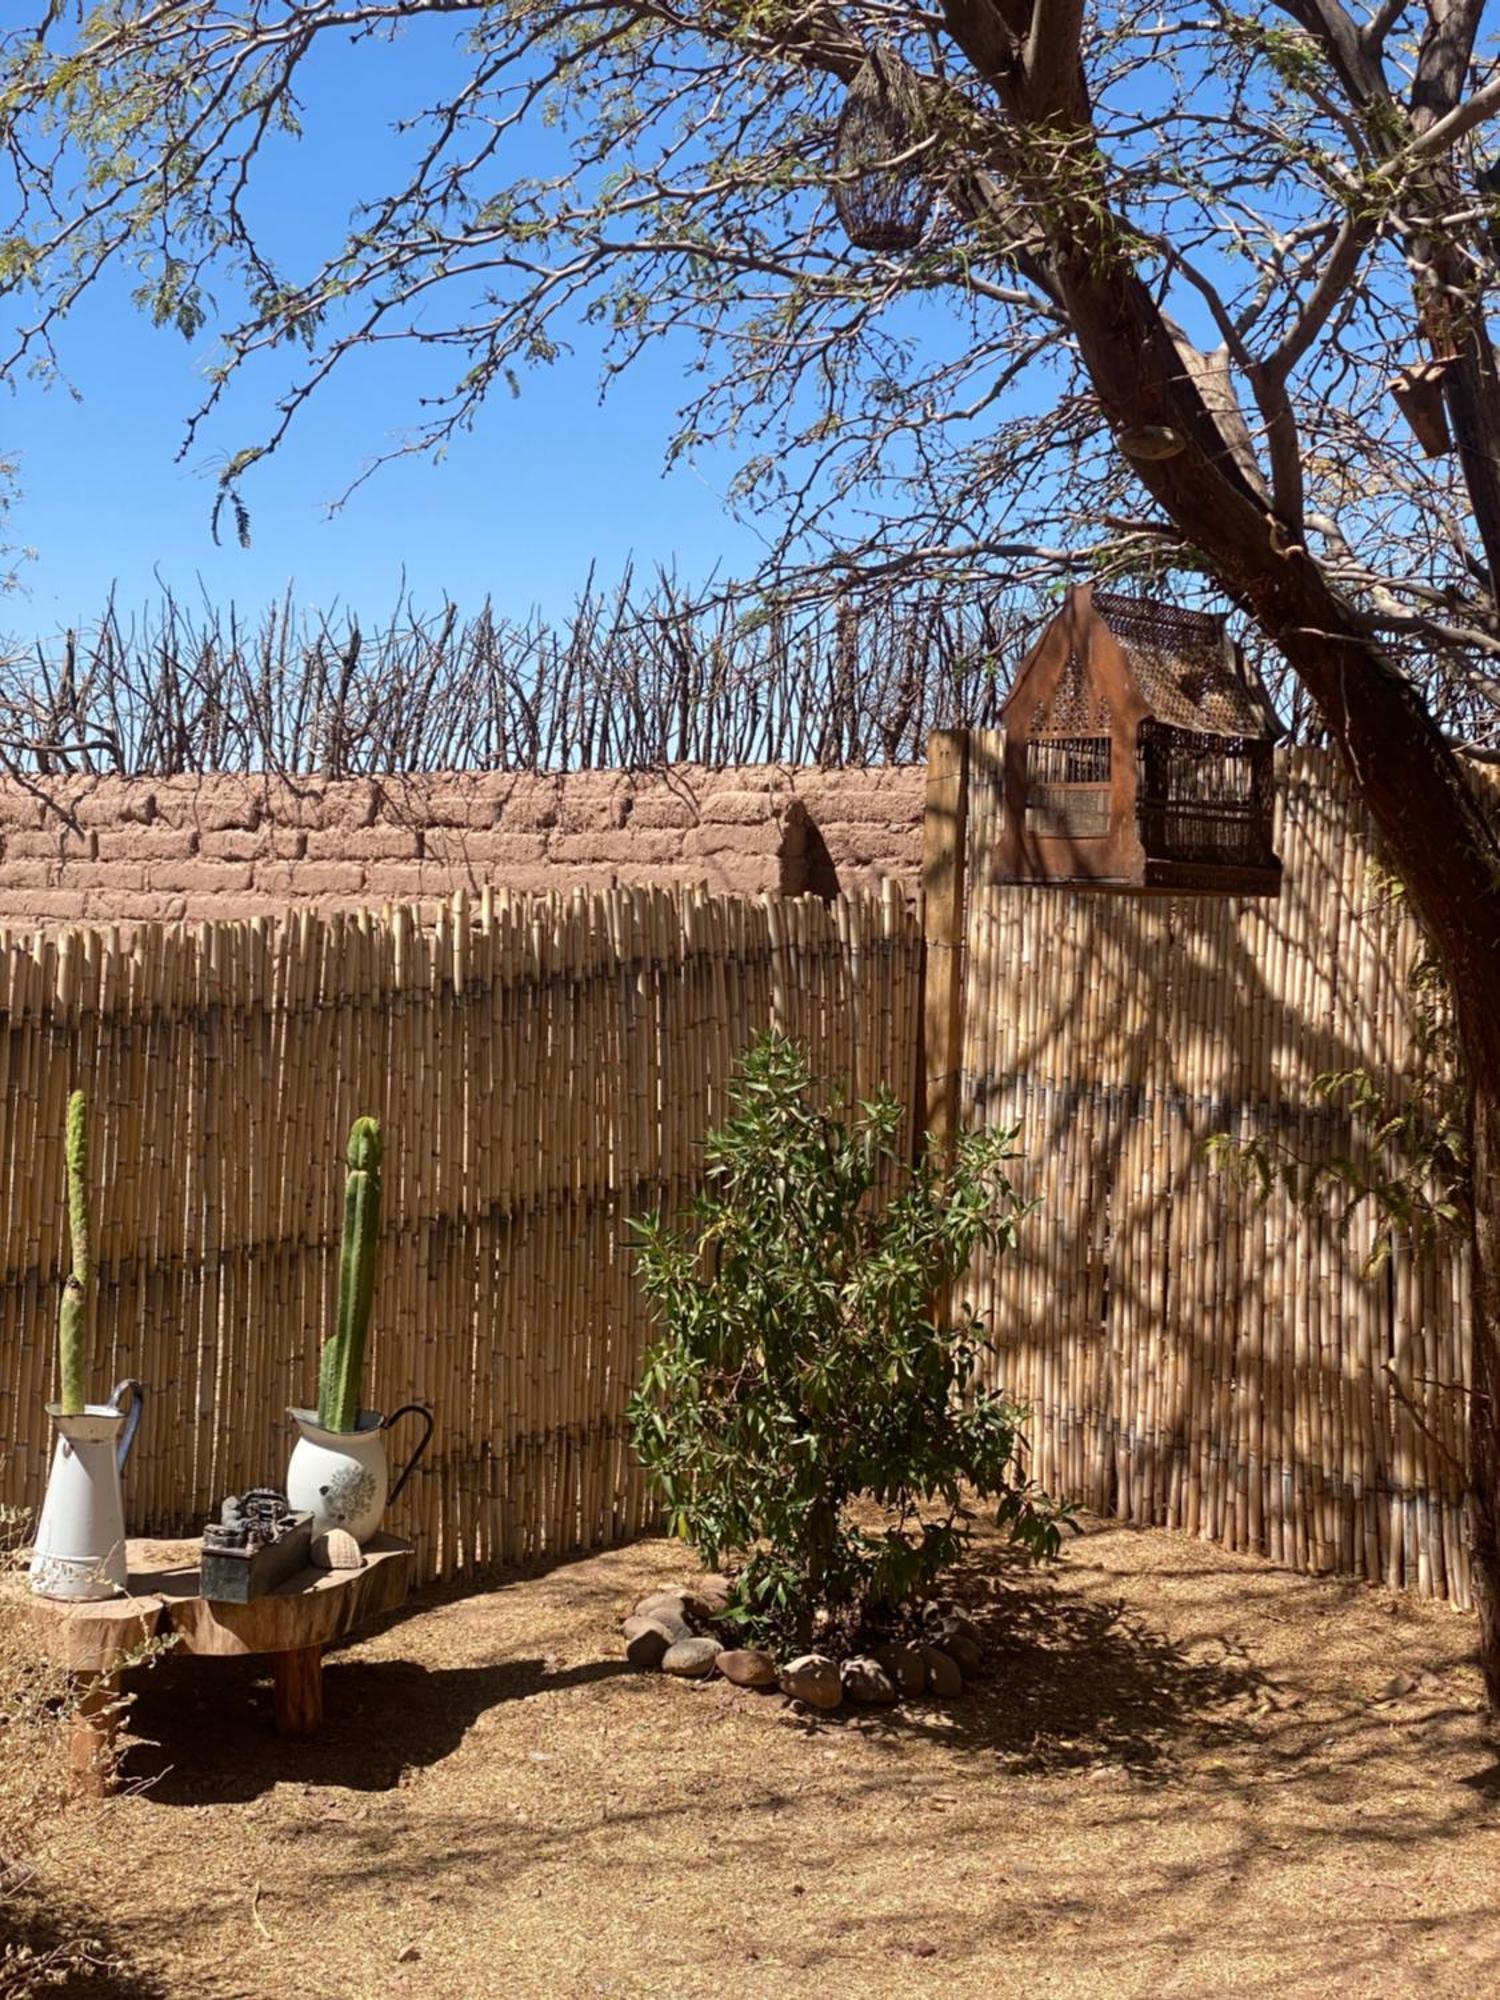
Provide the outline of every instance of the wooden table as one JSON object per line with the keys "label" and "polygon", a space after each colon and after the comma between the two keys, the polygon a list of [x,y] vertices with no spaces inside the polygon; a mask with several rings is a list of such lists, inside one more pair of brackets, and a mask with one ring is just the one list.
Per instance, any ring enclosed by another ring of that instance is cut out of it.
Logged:
{"label": "wooden table", "polygon": [[383,1534],[364,1546],[365,1565],[358,1571],[303,1570],[270,1592],[244,1605],[205,1599],[198,1592],[198,1543],[136,1540],[127,1543],[128,1595],[116,1599],[74,1603],[31,1595],[23,1578],[10,1580],[6,1588],[25,1592],[43,1651],[83,1681],[71,1742],[71,1766],[77,1787],[100,1792],[108,1783],[121,1666],[147,1639],[171,1637],[178,1652],[212,1656],[272,1655],[277,1728],[283,1735],[311,1735],[323,1717],[321,1660],[324,1648],[375,1616],[398,1606],[410,1592],[414,1573],[413,1545]]}

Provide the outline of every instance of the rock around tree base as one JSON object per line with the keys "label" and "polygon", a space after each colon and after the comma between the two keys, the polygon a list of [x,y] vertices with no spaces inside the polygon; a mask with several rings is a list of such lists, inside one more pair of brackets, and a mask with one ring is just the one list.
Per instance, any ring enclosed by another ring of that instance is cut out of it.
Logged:
{"label": "rock around tree base", "polygon": [[923,1697],[948,1701],[962,1694],[966,1683],[982,1670],[982,1641],[972,1621],[947,1606],[926,1605],[917,1622],[917,1637],[880,1646],[841,1661],[826,1653],[810,1652],[780,1663],[766,1650],[724,1644],[727,1627],[717,1624],[730,1599],[731,1586],[727,1578],[706,1576],[687,1586],[665,1586],[640,1598],[621,1627],[627,1660],[642,1671],[660,1670],[677,1678],[704,1680],[715,1673],[732,1685],[757,1691],[778,1687],[788,1700],[814,1712],[831,1713],[847,1702],[863,1706],[889,1706]]}

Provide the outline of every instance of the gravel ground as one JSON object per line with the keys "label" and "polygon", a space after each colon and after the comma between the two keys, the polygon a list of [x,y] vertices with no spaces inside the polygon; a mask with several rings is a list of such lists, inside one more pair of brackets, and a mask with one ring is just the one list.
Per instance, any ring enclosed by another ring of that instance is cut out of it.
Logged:
{"label": "gravel ground", "polygon": [[280,1743],[271,1730],[269,1686],[245,1662],[166,1662],[144,1679],[125,1770],[136,1790],[67,1821],[38,1885],[55,1905],[88,1915],[133,1965],[118,1994],[212,2000],[364,2000],[364,1996],[594,1995],[933,1996],[1483,1995],[1500,1991],[1500,1742],[1483,1724],[1468,1618],[1352,1583],[1301,1578],[1168,1534],[1094,1524],[1045,1578],[1018,1572],[987,1536],[955,1590],[993,1640],[992,1674],[951,1705],[807,1720],[774,1696],[632,1674],[617,1657],[616,1621],[645,1587],[691,1574],[673,1544],[642,1543],[462,1597],[437,1595],[327,1661],[327,1733],[313,1744]]}

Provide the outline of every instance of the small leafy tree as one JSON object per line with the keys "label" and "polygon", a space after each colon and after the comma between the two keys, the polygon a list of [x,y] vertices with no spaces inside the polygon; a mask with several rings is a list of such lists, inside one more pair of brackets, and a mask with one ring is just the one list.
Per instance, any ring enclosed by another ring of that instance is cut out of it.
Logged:
{"label": "small leafy tree", "polygon": [[[696,1546],[706,1562],[738,1564],[733,1614],[757,1637],[808,1639],[818,1612],[849,1630],[886,1623],[958,1556],[969,1535],[965,1488],[993,1502],[1019,1544],[1038,1558],[1056,1553],[1061,1513],[1016,1474],[1019,1408],[975,1383],[987,1340],[972,1312],[933,1314],[978,1247],[1004,1251],[1026,1211],[1005,1172],[1015,1132],[965,1134],[948,1173],[906,1166],[897,1151],[903,1108],[886,1090],[847,1119],[825,1109],[804,1053],[772,1034],[754,1044],[735,1073],[730,1119],[706,1141],[706,1184],[685,1225],[673,1228],[660,1213],[636,1222],[642,1282],[663,1323],[630,1410],[635,1446],[668,1506],[673,1531]],[[856,1519],[857,1502],[870,1502],[878,1514]]]}

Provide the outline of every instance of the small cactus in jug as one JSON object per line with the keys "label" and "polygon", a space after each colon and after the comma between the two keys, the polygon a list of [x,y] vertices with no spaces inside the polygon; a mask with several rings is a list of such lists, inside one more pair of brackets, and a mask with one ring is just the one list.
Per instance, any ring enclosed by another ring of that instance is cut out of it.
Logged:
{"label": "small cactus in jug", "polygon": [[70,1417],[84,1414],[86,1406],[87,1372],[87,1304],[92,1272],[88,1194],[88,1124],[87,1099],[83,1091],[73,1091],[68,1103],[65,1145],[68,1217],[72,1267],[65,1281],[60,1311],[58,1340],[60,1383],[59,1412]]}
{"label": "small cactus in jug", "polygon": [[373,1294],[375,1249],[379,1220],[383,1147],[378,1120],[363,1116],[354,1122],[347,1148],[348,1173],[346,1184],[336,1327],[324,1345],[320,1371],[318,1422],[323,1429],[337,1433],[354,1432],[358,1421],[363,1370]]}

